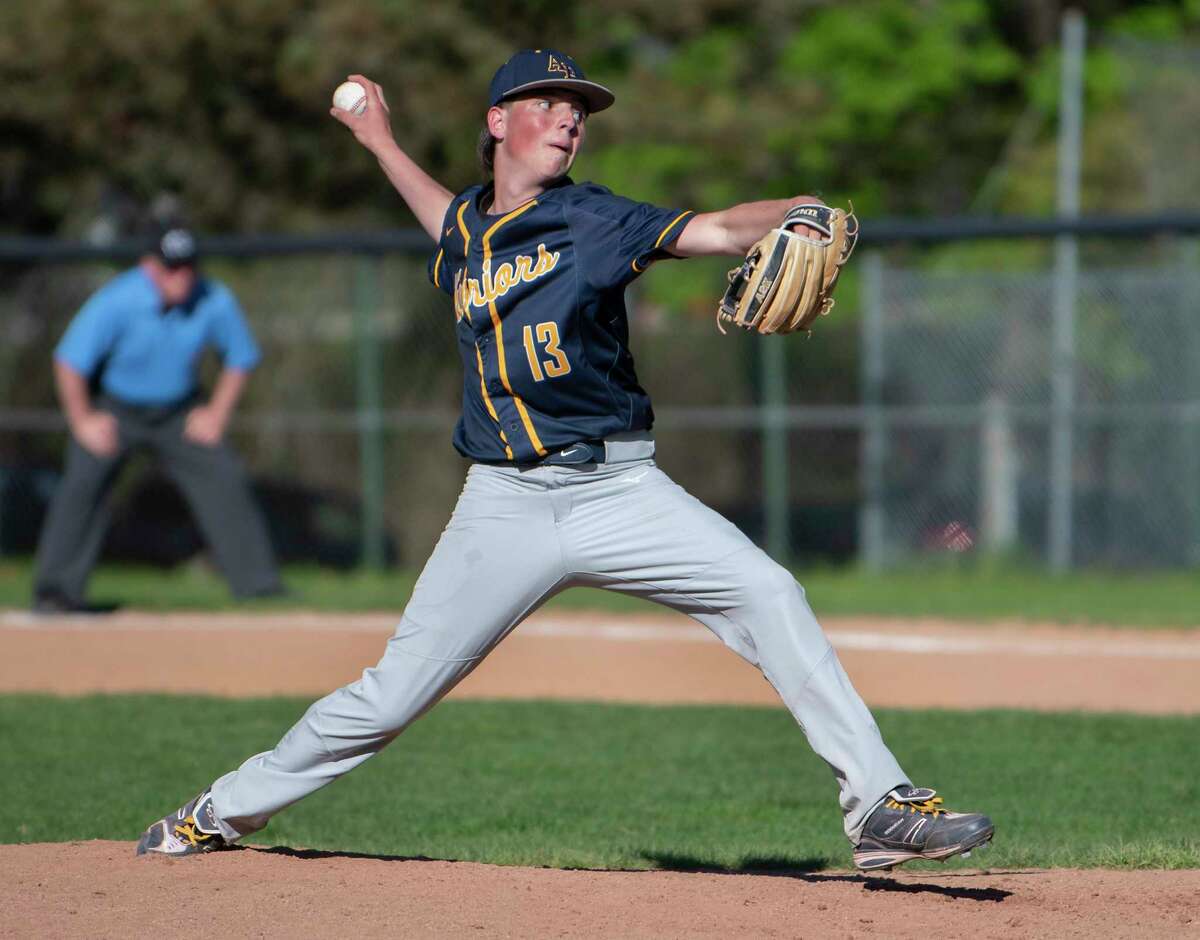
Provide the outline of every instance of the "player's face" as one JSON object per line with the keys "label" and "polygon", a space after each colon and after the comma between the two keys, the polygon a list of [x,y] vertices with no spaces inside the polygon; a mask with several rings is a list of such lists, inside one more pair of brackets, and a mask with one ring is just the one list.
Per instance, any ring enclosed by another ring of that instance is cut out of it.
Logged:
{"label": "player's face", "polygon": [[587,112],[581,98],[568,92],[547,89],[513,100],[508,108],[503,125],[503,140],[508,156],[543,180],[551,180],[565,175],[569,170],[583,142]]}

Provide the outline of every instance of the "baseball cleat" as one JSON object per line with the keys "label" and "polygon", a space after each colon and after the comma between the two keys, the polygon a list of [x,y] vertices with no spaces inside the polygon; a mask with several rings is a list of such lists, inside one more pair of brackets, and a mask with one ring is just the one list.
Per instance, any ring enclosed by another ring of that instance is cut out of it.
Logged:
{"label": "baseball cleat", "polygon": [[171,856],[183,856],[226,848],[227,844],[221,834],[214,815],[210,790],[206,790],[175,812],[151,825],[142,835],[137,844],[136,854],[158,853]]}
{"label": "baseball cleat", "polygon": [[994,835],[994,824],[984,814],[951,812],[941,808],[942,800],[933,789],[904,786],[894,789],[869,817],[854,851],[854,864],[860,871],[887,870],[914,859],[945,860],[956,855],[968,856],[972,850],[985,848]]}

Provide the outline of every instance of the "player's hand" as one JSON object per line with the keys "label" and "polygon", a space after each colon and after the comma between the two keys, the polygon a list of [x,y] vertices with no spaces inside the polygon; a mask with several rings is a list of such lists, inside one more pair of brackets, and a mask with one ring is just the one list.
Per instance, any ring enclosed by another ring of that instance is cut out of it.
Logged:
{"label": "player's hand", "polygon": [[220,410],[208,405],[193,408],[186,417],[184,429],[184,437],[194,443],[204,446],[212,447],[220,443],[224,434],[227,418]]}
{"label": "player's hand", "polygon": [[119,431],[117,419],[110,413],[94,409],[79,419],[71,429],[76,441],[87,451],[99,458],[107,458],[115,455],[119,447]]}
{"label": "player's hand", "polygon": [[[791,230],[801,235],[812,238],[819,238],[822,234],[817,230],[802,224],[796,224],[791,226]],[[826,205],[823,200],[815,196],[807,195],[795,197],[792,204],[797,205],[805,204],[812,205]]]}
{"label": "player's hand", "polygon": [[367,97],[367,109],[362,115],[357,115],[352,112],[331,107],[330,114],[353,132],[357,140],[370,151],[377,152],[380,147],[394,143],[394,139],[390,126],[390,112],[382,88],[376,83],[360,74],[350,74],[348,80],[355,81],[362,85]]}

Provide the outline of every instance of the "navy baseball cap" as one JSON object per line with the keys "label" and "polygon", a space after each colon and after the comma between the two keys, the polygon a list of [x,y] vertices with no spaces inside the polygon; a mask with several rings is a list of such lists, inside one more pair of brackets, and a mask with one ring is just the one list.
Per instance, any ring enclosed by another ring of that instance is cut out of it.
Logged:
{"label": "navy baseball cap", "polygon": [[575,61],[565,54],[553,49],[520,50],[496,71],[489,88],[489,107],[498,105],[502,101],[519,94],[541,88],[560,88],[578,93],[585,101],[590,114],[606,109],[614,103],[615,97],[609,89],[597,83],[587,80]]}
{"label": "navy baseball cap", "polygon": [[155,255],[167,268],[174,268],[195,265],[198,257],[198,249],[195,236],[187,227],[177,224],[164,224],[156,227],[152,233],[149,245],[149,253]]}

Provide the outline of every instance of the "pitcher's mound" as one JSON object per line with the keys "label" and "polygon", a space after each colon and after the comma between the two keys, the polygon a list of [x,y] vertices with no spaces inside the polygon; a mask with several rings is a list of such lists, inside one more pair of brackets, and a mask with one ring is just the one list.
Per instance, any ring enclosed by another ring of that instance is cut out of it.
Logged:
{"label": "pitcher's mound", "polygon": [[0,936],[159,937],[235,936],[716,937],[871,936],[938,938],[1017,936],[1023,937],[1200,935],[1200,871],[1039,870],[912,872],[870,878],[849,872],[724,874],[659,871],[564,871],[285,849],[240,849],[178,860],[133,856],[133,843],[93,842],[0,846]]}

